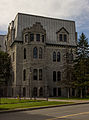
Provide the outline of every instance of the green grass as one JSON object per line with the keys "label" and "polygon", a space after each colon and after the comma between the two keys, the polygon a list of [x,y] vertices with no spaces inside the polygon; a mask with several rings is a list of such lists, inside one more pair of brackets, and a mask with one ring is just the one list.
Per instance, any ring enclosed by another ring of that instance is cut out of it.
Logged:
{"label": "green grass", "polygon": [[77,97],[71,98],[60,97],[50,98],[53,99],[66,100],[89,100],[89,96],[85,98],[75,98]]}
{"label": "green grass", "polygon": [[[50,101],[37,101],[33,102],[35,101],[29,101],[31,102],[21,103],[16,104],[18,103],[11,104],[13,103],[9,104],[10,103],[6,104],[1,104],[0,106],[0,110],[7,110],[21,108],[28,108],[37,107],[46,106],[59,105],[66,104],[70,104],[73,102],[64,102]],[[8,99],[8,101],[9,101],[9,100]],[[11,100],[10,99],[10,101],[11,101]]]}
{"label": "green grass", "polygon": [[5,98],[1,98],[0,101],[1,104],[10,104],[19,103],[23,103],[35,101],[39,101],[40,100],[36,100],[24,99],[15,99]]}

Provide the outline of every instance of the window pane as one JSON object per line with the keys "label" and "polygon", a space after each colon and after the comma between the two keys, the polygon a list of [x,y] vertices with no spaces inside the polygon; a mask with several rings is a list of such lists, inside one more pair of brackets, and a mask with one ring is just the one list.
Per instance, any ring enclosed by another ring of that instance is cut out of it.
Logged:
{"label": "window pane", "polygon": [[42,69],[39,69],[39,80],[42,80]]}
{"label": "window pane", "polygon": [[42,59],[42,48],[39,48],[39,58]]}
{"label": "window pane", "polygon": [[26,48],[24,48],[24,59],[26,59]]}
{"label": "window pane", "polygon": [[60,52],[58,52],[57,55],[57,62],[60,62]]}
{"label": "window pane", "polygon": [[53,52],[53,60],[55,63],[56,59],[56,52]]}
{"label": "window pane", "polygon": [[62,41],[62,34],[59,34],[59,41]]}
{"label": "window pane", "polygon": [[44,35],[42,35],[42,42],[44,42]]}
{"label": "window pane", "polygon": [[53,81],[56,81],[56,71],[53,71]]}
{"label": "window pane", "polygon": [[36,34],[36,41],[40,41],[40,34]]}
{"label": "window pane", "polygon": [[61,72],[59,70],[57,73],[57,81],[60,81],[61,79]]}
{"label": "window pane", "polygon": [[64,42],[67,42],[67,35],[64,35]]}
{"label": "window pane", "polygon": [[23,97],[27,96],[26,95],[26,88],[24,86],[23,91]]}
{"label": "window pane", "polygon": [[37,69],[34,69],[33,72],[33,80],[37,80]]}
{"label": "window pane", "polygon": [[26,78],[26,70],[24,68],[23,75],[23,79],[25,82]]}
{"label": "window pane", "polygon": [[34,34],[30,34],[30,41],[34,41]]}
{"label": "window pane", "polygon": [[37,95],[37,88],[35,86],[33,89],[33,96],[36,97]]}
{"label": "window pane", "polygon": [[33,58],[37,58],[37,49],[36,46],[33,50]]}

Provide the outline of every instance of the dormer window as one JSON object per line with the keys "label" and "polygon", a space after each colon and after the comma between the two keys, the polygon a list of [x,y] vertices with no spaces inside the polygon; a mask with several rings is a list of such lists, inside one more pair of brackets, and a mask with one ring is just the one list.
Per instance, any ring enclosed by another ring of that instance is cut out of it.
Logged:
{"label": "dormer window", "polygon": [[36,41],[40,41],[40,34],[36,34]]}
{"label": "dormer window", "polygon": [[68,35],[64,34],[64,42],[67,42],[67,36]]}
{"label": "dormer window", "polygon": [[59,31],[55,32],[57,33],[58,42],[68,42],[69,33],[63,26]]}
{"label": "dormer window", "polygon": [[30,41],[34,41],[34,34],[32,32],[30,35]]}
{"label": "dormer window", "polygon": [[63,39],[62,34],[59,34],[59,41],[63,41]]}

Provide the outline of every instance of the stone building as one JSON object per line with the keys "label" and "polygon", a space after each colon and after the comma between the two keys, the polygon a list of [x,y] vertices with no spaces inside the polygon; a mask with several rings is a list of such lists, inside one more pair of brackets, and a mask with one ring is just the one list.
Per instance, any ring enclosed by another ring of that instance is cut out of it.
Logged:
{"label": "stone building", "polygon": [[13,70],[12,71],[12,77],[11,86],[8,87],[8,96],[12,96],[14,97],[19,95],[23,97],[31,97],[35,96],[39,97],[50,96],[67,96],[67,90],[65,87],[61,87],[60,83],[65,77],[64,67],[66,62],[66,56],[65,58],[66,53],[68,53],[72,55],[72,59],[73,59],[75,48],[76,50],[76,45],[77,41],[76,34],[75,22],[73,21],[58,19],[45,17],[32,15],[26,14],[18,13],[15,18],[9,25],[8,29],[7,42],[7,51],[10,55],[11,57]]}

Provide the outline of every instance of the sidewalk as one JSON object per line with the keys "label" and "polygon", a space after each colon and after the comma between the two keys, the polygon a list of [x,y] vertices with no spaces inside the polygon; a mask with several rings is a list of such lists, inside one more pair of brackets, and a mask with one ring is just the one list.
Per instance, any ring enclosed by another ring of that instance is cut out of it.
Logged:
{"label": "sidewalk", "polygon": [[[0,114],[5,113],[15,112],[26,111],[34,110],[41,109],[51,108],[56,107],[70,106],[76,105],[85,104],[89,104],[89,100],[64,100],[52,99],[53,98],[50,99],[49,97],[48,101],[56,101],[69,102],[74,102],[71,104],[55,105],[49,106],[40,107],[26,108],[21,108],[10,110],[0,111]],[[46,100],[46,98],[35,98],[38,100]]]}

